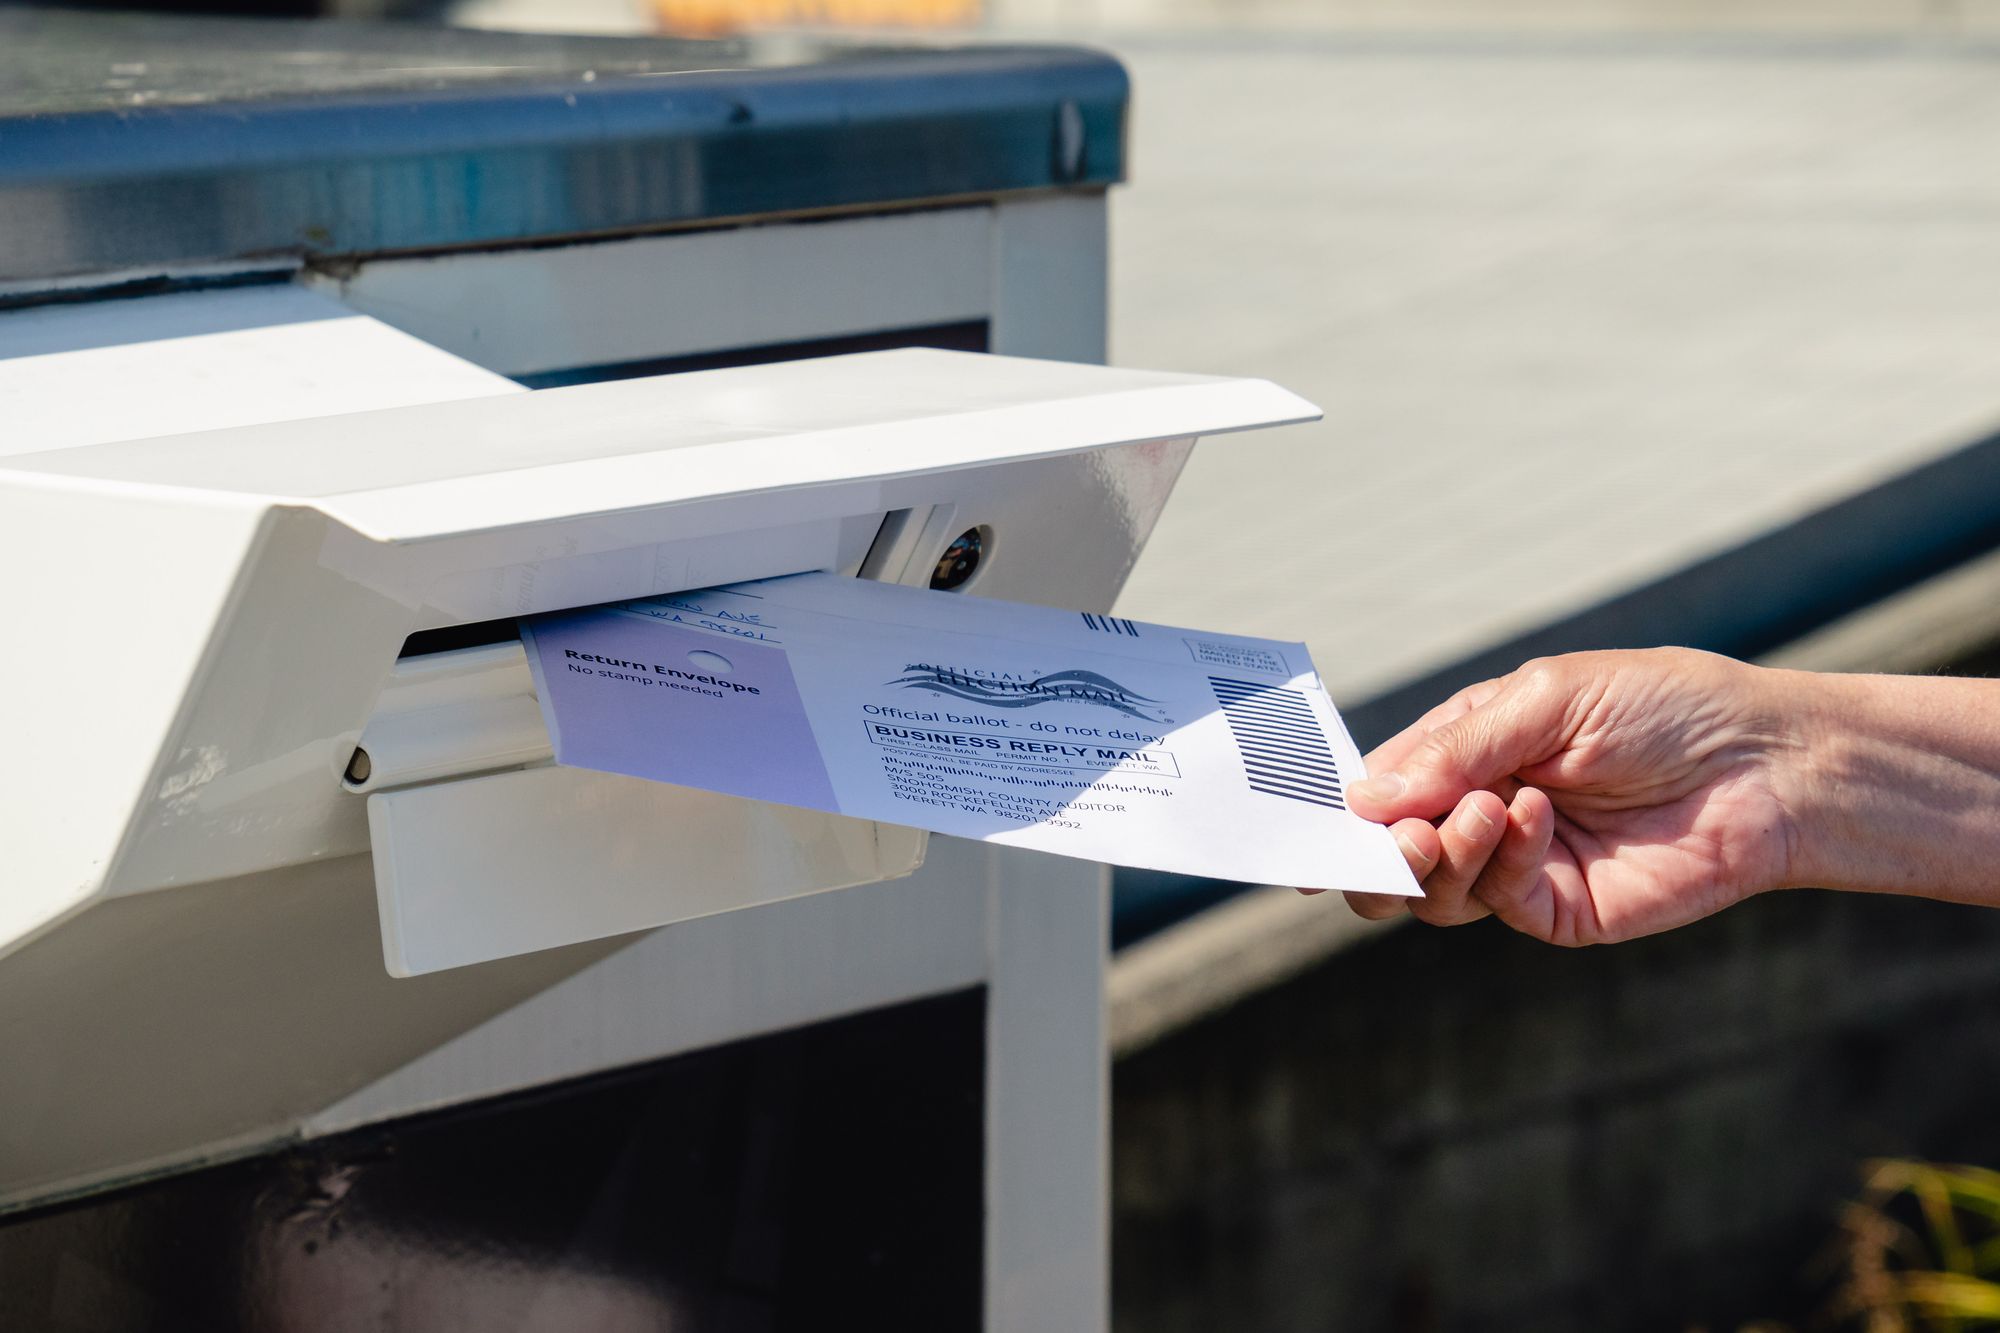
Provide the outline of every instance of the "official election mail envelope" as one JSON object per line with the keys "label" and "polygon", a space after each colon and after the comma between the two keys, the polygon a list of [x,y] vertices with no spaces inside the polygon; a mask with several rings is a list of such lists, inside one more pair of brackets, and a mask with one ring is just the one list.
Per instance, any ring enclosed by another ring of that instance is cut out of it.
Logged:
{"label": "official election mail envelope", "polygon": [[805,574],[535,618],[522,627],[557,762],[1088,859],[1221,879],[1408,895],[1420,892],[1388,832],[1347,812],[1343,790],[1363,773],[1360,756],[1301,644],[1193,631],[823,574]]}

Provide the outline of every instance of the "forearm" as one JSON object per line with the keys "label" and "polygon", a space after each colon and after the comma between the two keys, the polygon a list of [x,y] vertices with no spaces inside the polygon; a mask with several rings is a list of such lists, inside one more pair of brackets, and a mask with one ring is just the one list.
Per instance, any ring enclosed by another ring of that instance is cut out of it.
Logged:
{"label": "forearm", "polygon": [[1797,747],[1784,761],[1790,770],[1778,784],[1792,821],[1791,885],[1904,893],[2000,906],[2000,681],[1922,677],[1785,674],[1773,684],[1796,703]]}

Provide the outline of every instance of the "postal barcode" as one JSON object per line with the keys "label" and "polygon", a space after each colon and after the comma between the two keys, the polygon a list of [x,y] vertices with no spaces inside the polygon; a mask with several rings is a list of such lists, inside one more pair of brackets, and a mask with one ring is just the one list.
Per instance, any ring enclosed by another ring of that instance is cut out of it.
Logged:
{"label": "postal barcode", "polygon": [[1102,632],[1119,634],[1131,637],[1139,637],[1139,632],[1134,621],[1116,617],[1080,613],[1085,623],[1090,629]]}
{"label": "postal barcode", "polygon": [[1324,734],[1304,694],[1296,690],[1219,677],[1208,678],[1232,732],[1251,790],[1344,810],[1343,790],[1339,771]]}

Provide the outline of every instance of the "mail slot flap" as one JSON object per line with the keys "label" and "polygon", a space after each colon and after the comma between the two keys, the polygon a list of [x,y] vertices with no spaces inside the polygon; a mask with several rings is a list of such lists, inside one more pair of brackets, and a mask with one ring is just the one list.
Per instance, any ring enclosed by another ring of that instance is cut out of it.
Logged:
{"label": "mail slot flap", "polygon": [[819,892],[908,875],[922,863],[927,836],[915,830],[577,769],[541,767],[371,794],[367,799],[386,964],[394,975],[412,976]]}
{"label": "mail slot flap", "polygon": [[649,378],[17,456],[7,467],[59,477],[164,486],[308,505],[376,541],[401,543],[700,500],[943,471],[1147,441],[1185,438],[1313,419],[1312,405],[1266,381],[1137,371],[925,349],[900,350]]}

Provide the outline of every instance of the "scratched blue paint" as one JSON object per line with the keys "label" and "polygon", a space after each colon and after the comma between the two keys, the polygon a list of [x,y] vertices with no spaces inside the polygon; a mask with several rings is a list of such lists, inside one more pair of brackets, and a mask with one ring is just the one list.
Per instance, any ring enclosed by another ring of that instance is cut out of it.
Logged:
{"label": "scratched blue paint", "polygon": [[[1102,187],[1122,178],[1127,77],[1115,59],[1061,46],[876,53],[786,67],[720,70],[469,87],[0,115],[0,280],[264,257],[364,255],[695,224],[705,221],[1057,189]],[[1056,150],[1059,120],[1081,116],[1082,160],[1068,171]]]}

